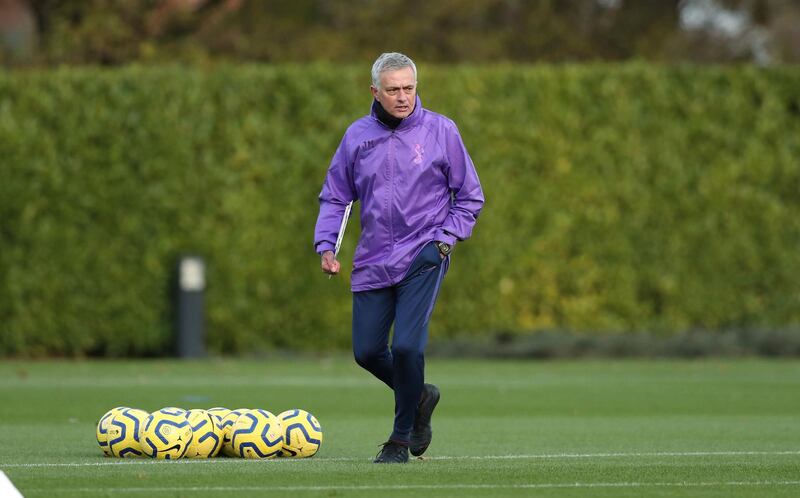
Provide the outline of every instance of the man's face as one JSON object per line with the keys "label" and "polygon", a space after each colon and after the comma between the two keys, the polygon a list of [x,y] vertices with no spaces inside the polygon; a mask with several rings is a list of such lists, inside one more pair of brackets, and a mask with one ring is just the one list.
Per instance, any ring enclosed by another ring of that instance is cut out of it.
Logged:
{"label": "man's face", "polygon": [[394,71],[387,71],[380,73],[380,88],[371,87],[372,94],[389,114],[397,118],[406,118],[413,112],[416,101],[416,83],[413,70],[410,66]]}

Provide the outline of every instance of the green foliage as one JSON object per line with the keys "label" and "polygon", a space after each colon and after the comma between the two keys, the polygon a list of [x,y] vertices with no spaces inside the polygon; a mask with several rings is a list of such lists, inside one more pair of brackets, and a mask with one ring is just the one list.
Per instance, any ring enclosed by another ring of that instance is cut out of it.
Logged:
{"label": "green foliage", "polygon": [[[542,0],[535,2],[496,0],[362,0],[335,3],[328,0],[260,0],[168,2],[149,0],[37,0],[28,9],[36,21],[29,36],[40,39],[29,50],[28,64],[117,64],[181,60],[199,62],[210,60],[277,62],[320,61],[371,61],[383,50],[405,51],[419,60],[484,62],[502,60],[527,61],[586,60],[671,56],[665,50],[673,39],[683,40],[687,35],[679,26],[679,0],[663,0],[649,3],[625,2],[613,7],[594,0]],[[785,9],[769,8],[767,17],[788,17]],[[0,38],[0,63],[2,59],[2,42]]]}
{"label": "green foliage", "polygon": [[[208,262],[207,321],[211,349],[225,353],[284,348],[315,350],[346,348],[349,343],[350,300],[347,277],[358,231],[357,212],[343,247],[344,278],[324,279],[311,245],[318,195],[329,160],[348,124],[369,110],[368,68],[304,65],[224,67],[204,71],[179,68],[68,69],[0,74],[0,354],[145,355],[166,353],[171,347],[170,280],[179,254],[201,254]],[[420,67],[420,93],[425,105],[456,120],[481,176],[488,202],[471,240],[457,246],[432,324],[432,338],[476,336],[501,331],[512,336],[545,329],[615,332],[645,331],[667,334],[693,329],[711,330],[786,327],[800,324],[800,164],[800,70],[796,68],[667,68],[636,64],[619,66],[469,67]]]}
{"label": "green foliage", "polygon": [[[761,64],[800,63],[800,47],[796,26],[800,25],[800,4],[795,0],[670,0],[648,1],[600,0],[359,0],[343,1],[315,0],[38,0],[1,2],[4,22],[0,32],[0,65],[34,67],[74,64],[104,65],[229,62],[268,62],[273,63],[326,61],[369,63],[382,51],[400,51],[427,62],[495,63],[499,61],[536,62],[649,60],[659,62],[733,63],[751,60]],[[723,22],[735,17],[736,23]]]}

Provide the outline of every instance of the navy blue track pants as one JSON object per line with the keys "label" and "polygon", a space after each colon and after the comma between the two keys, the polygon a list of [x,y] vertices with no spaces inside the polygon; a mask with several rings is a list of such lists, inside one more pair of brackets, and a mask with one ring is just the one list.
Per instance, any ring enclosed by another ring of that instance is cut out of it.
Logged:
{"label": "navy blue track pants", "polygon": [[[356,362],[394,390],[395,412],[394,429],[389,439],[399,442],[408,443],[422,392],[424,380],[424,353],[428,336],[428,326],[441,283],[449,265],[449,257],[443,261],[435,244],[430,242],[416,257],[403,280],[391,287],[353,293],[353,346]],[[394,329],[390,350],[389,345],[389,332],[394,321]]]}

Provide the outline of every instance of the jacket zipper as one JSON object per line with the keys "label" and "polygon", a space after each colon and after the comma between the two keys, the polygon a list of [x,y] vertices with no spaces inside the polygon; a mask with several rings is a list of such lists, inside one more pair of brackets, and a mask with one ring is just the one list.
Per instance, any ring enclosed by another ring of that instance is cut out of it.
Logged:
{"label": "jacket zipper", "polygon": [[396,138],[395,132],[393,129],[390,141],[390,150],[389,148],[390,156],[389,160],[390,174],[390,186],[388,203],[389,201],[389,226],[391,247],[393,252],[396,241],[394,235],[394,211],[393,207],[395,182],[394,181],[395,172]]}

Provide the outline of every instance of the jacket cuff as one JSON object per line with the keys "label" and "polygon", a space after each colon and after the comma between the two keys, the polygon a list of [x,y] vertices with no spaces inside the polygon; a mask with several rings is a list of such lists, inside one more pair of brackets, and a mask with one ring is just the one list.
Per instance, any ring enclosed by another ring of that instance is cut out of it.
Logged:
{"label": "jacket cuff", "polygon": [[324,241],[320,242],[316,245],[316,251],[320,256],[326,251],[334,251],[335,249],[335,245],[330,243],[331,242]]}
{"label": "jacket cuff", "polygon": [[442,229],[438,229],[435,234],[434,240],[444,242],[452,246],[455,246],[457,239],[452,235],[448,233]]}

